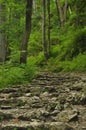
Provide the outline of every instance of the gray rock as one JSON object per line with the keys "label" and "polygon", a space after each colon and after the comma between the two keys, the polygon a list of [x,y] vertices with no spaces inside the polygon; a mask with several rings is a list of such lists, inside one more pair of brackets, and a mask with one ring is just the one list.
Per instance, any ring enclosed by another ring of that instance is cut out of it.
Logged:
{"label": "gray rock", "polygon": [[78,121],[78,111],[76,110],[65,110],[61,112],[60,112],[57,117],[57,121],[58,120],[62,122],[67,122],[74,121]]}

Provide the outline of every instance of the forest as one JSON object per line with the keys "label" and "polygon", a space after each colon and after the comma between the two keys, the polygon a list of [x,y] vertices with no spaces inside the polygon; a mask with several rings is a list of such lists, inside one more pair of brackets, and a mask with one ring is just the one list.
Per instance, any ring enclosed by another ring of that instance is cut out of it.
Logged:
{"label": "forest", "polygon": [[25,0],[18,1],[14,0],[0,0],[0,87],[12,85],[16,84],[27,83],[33,79],[39,71],[47,69],[48,70],[54,72],[82,72],[86,71],[86,0]]}
{"label": "forest", "polygon": [[0,130],[86,130],[86,0],[0,0]]}

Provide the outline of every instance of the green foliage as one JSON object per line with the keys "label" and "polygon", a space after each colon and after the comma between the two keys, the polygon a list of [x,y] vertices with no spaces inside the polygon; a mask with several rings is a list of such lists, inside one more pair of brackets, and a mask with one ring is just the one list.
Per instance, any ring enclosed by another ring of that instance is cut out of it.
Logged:
{"label": "green foliage", "polygon": [[3,115],[0,115],[0,121],[3,121],[4,118]]}
{"label": "green foliage", "polygon": [[17,130],[17,128],[12,129],[15,130]]}
{"label": "green foliage", "polygon": [[82,71],[80,72],[85,71],[86,71],[86,54],[79,54],[78,56],[74,58],[71,62],[69,61],[62,62],[61,64],[60,64],[63,69],[63,71]]}
{"label": "green foliage", "polygon": [[37,69],[35,65],[36,64],[28,63],[27,63],[24,68],[24,77],[25,75],[24,81],[28,81],[27,82],[32,80],[36,74],[36,69]]}
{"label": "green foliage", "polygon": [[59,61],[56,56],[55,60],[54,58],[51,58],[48,63],[48,69],[49,67],[51,71],[57,72],[64,71],[64,72],[67,71],[65,72],[72,71],[70,72],[75,71],[79,72],[86,71],[86,54],[80,54],[76,57],[74,57],[72,61],[67,60],[63,61]]}
{"label": "green foliage", "polygon": [[33,78],[36,74],[36,68],[34,64],[30,64],[28,63],[25,65],[21,65],[13,66],[9,64],[4,65],[0,66],[0,87],[11,86],[12,85],[25,83],[29,83]]}
{"label": "green foliage", "polygon": [[[9,49],[8,55],[10,55],[9,58],[13,60],[12,56],[13,57],[15,57],[14,59],[17,59],[17,61],[19,60],[19,54],[21,43],[23,39],[22,38],[24,34],[25,26],[25,5],[26,7],[24,0],[19,1],[11,0],[12,1],[7,0],[2,2],[4,3],[3,4],[5,5],[4,9],[5,7],[4,15],[5,21],[3,25],[2,26],[2,27],[4,30],[6,37],[7,47],[6,45],[7,49],[8,51]],[[16,53],[16,51],[18,55],[15,55]],[[16,58],[17,56],[18,56],[18,58]]]}
{"label": "green foliage", "polygon": [[30,128],[28,128],[28,130],[33,130]]}
{"label": "green foliage", "polygon": [[72,60],[73,58],[74,57],[78,55],[79,53],[83,53],[82,54],[86,51],[86,43],[85,45],[86,37],[86,28],[77,30],[76,31],[75,33],[74,30],[71,31],[66,34],[67,36],[64,35],[62,42],[63,43],[59,46],[58,47],[58,51],[56,52],[60,53],[58,55],[58,59],[63,61],[66,60]]}
{"label": "green foliage", "polygon": [[19,53],[16,49],[16,52],[12,54],[11,54],[9,62],[6,63],[2,65],[0,65],[0,87],[11,86],[11,85],[20,84],[28,83],[33,79],[36,74],[37,70],[39,70],[39,67],[43,66],[44,62],[44,56],[43,52],[41,52],[36,56],[32,56],[28,57],[27,62],[27,64],[21,64],[21,66],[18,62],[19,57]]}
{"label": "green foliage", "polygon": [[86,71],[86,43],[85,45],[86,39],[86,28],[82,28],[84,29],[77,29],[75,33],[73,29],[65,35],[61,37],[62,39],[61,44],[57,45],[54,46],[51,51],[51,56],[52,56],[48,61],[47,68],[48,68],[52,71],[58,72],[61,71]]}
{"label": "green foliage", "polygon": [[0,87],[4,87],[13,85],[18,84],[22,84],[26,83],[25,84],[30,82],[36,75],[37,73],[37,69],[38,71],[40,67],[43,66],[44,62],[44,56],[42,51],[39,55],[34,57],[35,56],[30,56],[27,60],[27,64],[21,64],[21,65],[12,61],[8,62],[7,63],[0,66]]}
{"label": "green foliage", "polygon": [[80,1],[76,0],[77,13],[78,21],[79,26],[85,26],[86,24],[86,18],[85,20],[86,14],[86,1],[84,0],[85,1],[81,0],[78,0]]}
{"label": "green foliage", "polygon": [[42,40],[41,32],[40,31],[36,31],[30,35],[30,38],[28,50],[29,56],[34,55],[32,56],[37,55],[40,53],[40,50],[41,52],[43,47],[42,46],[42,42],[41,38]]}
{"label": "green foliage", "polygon": [[[6,19],[4,23],[0,26],[0,30],[5,32],[7,44],[7,49],[9,52],[8,57],[10,60],[6,64],[2,65],[0,65],[0,87],[9,86],[16,84],[28,83],[29,82],[33,79],[36,74],[36,70],[40,68],[45,67],[44,55],[43,51],[42,38],[42,30],[41,26],[42,22],[42,18],[41,14],[42,12],[40,0],[37,0],[37,7],[35,12],[33,8],[32,25],[32,29],[29,42],[28,51],[28,56],[27,63],[26,65],[22,64],[22,65],[19,64],[20,54],[21,43],[23,42],[23,38],[25,30],[25,10],[26,2],[23,0],[19,1],[11,0],[12,1],[6,0],[0,0],[0,3],[4,5],[5,7],[4,12],[1,14],[6,17],[4,18]],[[60,24],[59,11],[57,10],[55,1],[51,1],[51,6],[50,4],[51,10],[50,16],[51,18],[51,23],[50,27],[51,37],[51,47],[50,58],[47,62],[46,68],[50,69],[49,70],[57,72],[62,71],[86,71],[86,22],[85,17],[86,19],[86,9],[85,4],[86,6],[86,0],[79,0],[73,1],[75,0],[69,0],[68,2],[67,15],[67,20],[63,29],[61,28]],[[61,7],[63,7],[65,2],[65,0],[61,0]],[[47,41],[47,31],[49,30],[46,30],[46,43]],[[46,21],[46,27],[48,27],[48,21]],[[70,12],[69,10],[70,7]],[[47,12],[46,13],[48,16]]]}
{"label": "green foliage", "polygon": [[36,56],[31,56],[28,58],[28,62],[34,64],[39,67],[40,66],[43,64],[44,60],[44,56],[43,52],[41,52]]}

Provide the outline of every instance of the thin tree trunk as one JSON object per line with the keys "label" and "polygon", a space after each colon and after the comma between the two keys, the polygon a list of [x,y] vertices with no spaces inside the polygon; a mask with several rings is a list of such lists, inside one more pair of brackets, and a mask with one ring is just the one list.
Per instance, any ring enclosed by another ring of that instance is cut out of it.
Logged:
{"label": "thin tree trunk", "polygon": [[62,29],[63,28],[66,22],[67,14],[67,12],[68,0],[65,0],[65,3],[63,7],[61,7],[60,0],[56,0],[56,3],[57,9],[59,13],[60,20],[61,24]]}
{"label": "thin tree trunk", "polygon": [[33,0],[33,5],[34,13],[38,12],[37,11],[37,1],[35,0]]}
{"label": "thin tree trunk", "polygon": [[12,25],[12,9],[11,8],[13,7],[8,7],[7,14],[7,20],[9,24],[8,29],[8,36],[6,38],[6,60],[9,60],[10,58],[11,50],[9,46],[9,37],[10,29]]}
{"label": "thin tree trunk", "polygon": [[64,15],[61,7],[60,2],[59,0],[56,0],[56,5],[58,9],[59,13],[59,14],[61,25],[62,29],[64,26]]}
{"label": "thin tree trunk", "polygon": [[42,16],[43,14],[42,19],[42,40],[44,51],[44,55],[46,61],[48,58],[47,49],[46,36],[46,0],[42,0]]}
{"label": "thin tree trunk", "polygon": [[20,63],[26,63],[27,59],[27,54],[28,42],[30,37],[31,29],[31,22],[32,10],[32,6],[33,0],[27,0],[26,9],[26,25],[24,38],[22,43],[21,50],[20,59]]}
{"label": "thin tree trunk", "polygon": [[[5,46],[6,46],[5,33],[3,30],[0,30],[0,61],[3,62],[5,61],[6,54],[6,50]],[[0,4],[0,25],[2,26],[5,20],[4,13],[5,8],[4,5]]]}
{"label": "thin tree trunk", "polygon": [[47,0],[47,5],[48,17],[48,55],[50,55],[50,0]]}
{"label": "thin tree trunk", "polygon": [[64,11],[64,22],[66,22],[67,14],[67,12],[68,0],[65,0]]}

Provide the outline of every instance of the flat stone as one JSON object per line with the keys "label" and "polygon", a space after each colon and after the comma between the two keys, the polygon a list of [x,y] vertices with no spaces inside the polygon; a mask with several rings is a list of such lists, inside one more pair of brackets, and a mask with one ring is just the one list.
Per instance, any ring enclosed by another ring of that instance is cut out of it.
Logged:
{"label": "flat stone", "polygon": [[78,121],[78,111],[76,110],[65,110],[61,112],[60,112],[57,117],[58,120],[64,122],[77,121]]}
{"label": "flat stone", "polygon": [[1,112],[0,113],[0,121],[13,119],[13,118],[12,114],[8,114]]}
{"label": "flat stone", "polygon": [[3,110],[12,109],[12,107],[11,106],[7,106],[1,105],[0,108]]}

